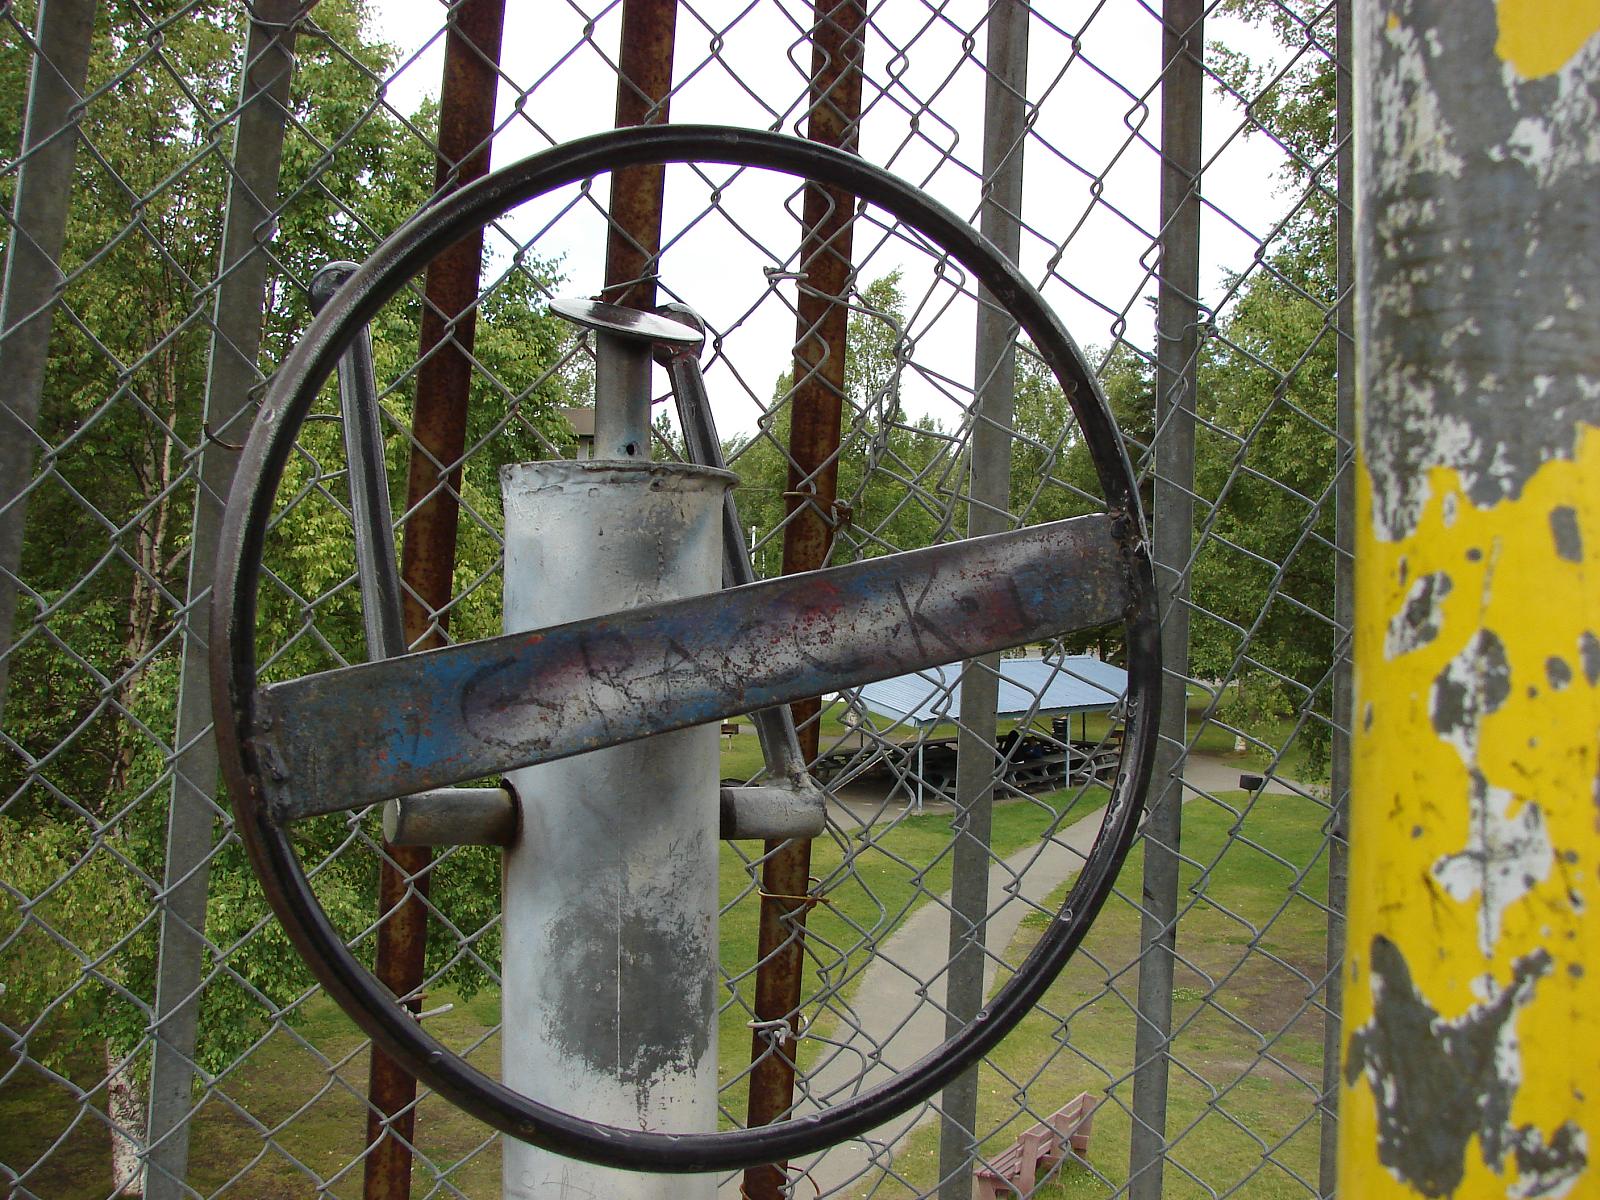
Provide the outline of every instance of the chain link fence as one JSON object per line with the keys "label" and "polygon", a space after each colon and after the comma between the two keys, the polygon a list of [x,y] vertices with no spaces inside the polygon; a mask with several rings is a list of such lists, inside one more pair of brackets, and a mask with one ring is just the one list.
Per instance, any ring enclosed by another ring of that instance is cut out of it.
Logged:
{"label": "chain link fence", "polygon": [[[1346,9],[1314,0],[967,2],[629,0],[555,5],[37,0],[0,5],[4,289],[0,315],[0,1177],[14,1197],[493,1196],[501,1187],[500,1139],[388,1065],[314,983],[265,907],[235,833],[212,739],[206,614],[223,500],[266,382],[311,319],[311,280],[330,262],[361,259],[433,196],[526,154],[621,123],[713,121],[793,133],[856,151],[977,224],[1055,306],[1095,367],[1142,485],[1164,607],[1163,741],[1144,831],[1089,939],[1040,1005],[981,1066],[930,1104],[825,1154],[721,1180],[721,1195],[970,1196],[991,1177],[1036,1196],[1331,1196],[1342,890],[1350,419]],[[586,454],[595,347],[547,307],[559,295],[689,305],[706,320],[704,368],[752,562],[762,578],[1097,511],[1100,485],[1061,383],[958,263],[880,208],[770,172],[692,163],[604,175],[528,203],[432,262],[369,325],[410,649],[501,632],[503,464]],[[1120,743],[1121,633],[1111,627],[796,706],[802,745],[829,797],[826,834],[810,842],[727,841],[720,857],[719,1120],[724,1129],[827,1108],[913,1063],[973,1017],[1042,935],[1097,833]],[[357,951],[439,1039],[490,1074],[500,1065],[500,849],[391,846],[375,810],[306,821],[295,838],[322,902]],[[330,385],[289,462],[264,560],[258,651],[265,679],[287,679],[369,658],[341,399]],[[721,734],[724,781],[759,780],[765,765],[746,718]],[[1070,1155],[1029,1153],[1034,1125],[1089,1115]],[[656,409],[654,457],[684,457],[685,435],[666,404]]]}

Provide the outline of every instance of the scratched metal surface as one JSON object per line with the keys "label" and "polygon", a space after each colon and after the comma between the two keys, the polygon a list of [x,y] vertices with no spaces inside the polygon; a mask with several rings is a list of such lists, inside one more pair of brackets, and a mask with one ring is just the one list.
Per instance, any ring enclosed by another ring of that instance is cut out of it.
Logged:
{"label": "scratched metal surface", "polygon": [[1068,630],[1099,627],[1121,620],[1129,606],[1128,568],[1110,516],[1084,518],[837,568],[800,579],[775,579],[723,593],[624,611],[610,616],[301,678],[263,688],[251,742],[264,767],[270,805],[281,820],[339,810],[555,759],[1038,640]]}
{"label": "scratched metal surface", "polygon": [[[1260,5],[1278,36],[1208,4],[1196,72],[1170,69],[1159,4],[1033,4],[1026,55],[996,56],[988,4],[866,4],[859,79],[839,78],[840,21],[812,44],[810,3],[561,5],[509,6],[504,55],[452,68],[493,139],[493,164],[626,120],[711,121],[828,134],[974,220],[1009,212],[1023,272],[1056,307],[1110,392],[1144,496],[1189,496],[1157,581],[1188,621],[1189,665],[1170,678],[1192,713],[1166,749],[1183,772],[1170,898],[1126,876],[1089,944],[1020,1034],[971,1078],[972,1129],[954,1100],[777,1174],[793,1194],[883,1198],[951,1193],[941,1155],[980,1169],[1081,1090],[1102,1099],[1087,1157],[1058,1167],[1069,1192],[1132,1196],[1131,1130],[1155,1107],[1163,1126],[1146,1138],[1172,1196],[1312,1197],[1329,1191],[1338,1102],[1375,1094],[1366,1072],[1339,1083],[1336,997],[1343,828],[1333,794],[1302,751],[1340,739],[1334,651],[1301,657],[1284,632],[1341,647],[1350,623],[1335,602],[1337,468],[1351,449],[1332,402],[1349,375],[1350,284],[1307,228],[1334,228],[1348,184],[1333,122],[1290,101],[1339,95],[1338,4]],[[420,98],[439,92],[444,9],[352,4],[257,5],[256,39],[295,57],[286,107],[269,57],[239,79],[247,7],[230,0],[103,6],[0,4],[1,241],[10,253],[0,320],[0,690],[0,1187],[21,1198],[109,1195],[114,1161],[148,1161],[150,1197],[363,1196],[368,1165],[367,1041],[293,962],[243,858],[229,795],[213,781],[203,679],[209,536],[246,422],[311,311],[305,289],[328,260],[361,260],[435,187],[437,146],[483,165],[468,125],[438,131]],[[613,200],[606,176],[485,233],[477,298],[461,251],[451,298],[425,300],[422,278],[374,318],[374,365],[397,546],[424,554],[423,528],[454,512],[453,555],[428,558],[433,590],[406,592],[411,625],[465,664],[502,621],[500,465],[578,452],[558,409],[588,397],[591,347],[544,316],[559,295],[685,303],[706,316],[705,376],[758,576],[777,577],[787,541],[840,567],[923,545],[954,553],[977,505],[1001,528],[1028,531],[1100,508],[1075,424],[1021,346],[1010,479],[975,488],[969,471],[988,375],[974,355],[979,297],[971,280],[878,210],[819,206],[852,234],[800,263],[806,193],[750,172],[666,170],[663,205],[644,169]],[[719,1120],[745,1125],[752,1079],[792,1051],[801,1114],[859,1092],[955,1017],[944,989],[963,921],[981,911],[996,931],[978,958],[1000,977],[1020,964],[1101,819],[1095,784],[1042,790],[996,759],[976,780],[993,799],[991,844],[951,802],[958,764],[832,689],[808,727],[830,805],[792,899],[771,896],[768,846],[739,840],[720,850]],[[398,674],[298,709],[284,801],[320,811],[292,827],[313,886],[358,956],[372,952],[380,865],[426,919],[426,957],[408,1003],[441,1044],[492,1075],[499,1065],[499,852],[440,845],[424,870],[386,848],[374,798],[412,785],[372,768],[385,722],[418,710],[415,683]],[[367,657],[345,450],[331,391],[293,449],[268,540],[256,645],[269,705],[299,703]],[[1487,567],[1415,559],[1379,636],[1470,710],[1499,696],[1496,663],[1572,703],[1600,657],[1586,642],[1535,653],[1519,634],[1452,644],[1455,616]],[[1389,933],[1402,958],[1359,944],[1396,999],[1389,1026],[1360,1015],[1359,1067],[1379,1080],[1394,1067],[1392,1028],[1457,1021],[1461,1044],[1483,1048],[1581,980],[1503,961],[1501,998],[1442,1002],[1412,943]],[[1433,75],[1432,41],[1393,34],[1390,53],[1473,126],[1514,133],[1489,167],[1516,197],[1551,166],[1535,153],[1591,120],[1557,76],[1484,90]],[[1557,415],[1534,424],[1514,404],[1496,418],[1526,436],[1451,442],[1464,515],[1502,496],[1544,505],[1540,463],[1582,464],[1580,362],[1546,372]],[[498,1196],[499,1142],[425,1089],[411,1112],[410,1196]],[[561,722],[571,749],[755,695],[803,695],[821,670],[801,655],[744,657],[659,701],[644,722]],[[1440,533],[1408,464],[1416,422],[1367,447],[1386,530]],[[1057,636],[1115,603],[1113,572],[1038,608],[1035,650],[1119,652],[1114,638]],[[1545,276],[1581,293],[1587,259],[1527,238],[1499,303],[1533,311]],[[1505,1164],[1577,1145],[1526,1093],[1490,1130]],[[757,1004],[756,926],[765,905],[794,954],[798,1000],[776,1016]],[[1463,427],[1495,415],[1494,396],[1455,379],[1424,408],[1399,376],[1373,381],[1385,402]],[[1494,323],[1444,328],[1411,318],[1384,335],[1408,357],[1453,339],[1485,354],[1500,344]],[[1550,533],[1558,571],[1579,571],[1585,507],[1553,501],[1525,521]],[[859,654],[898,673],[908,652],[882,614],[813,659]],[[1140,997],[1140,923],[1172,921],[1168,994]],[[1446,273],[1409,283],[1417,313],[1454,303],[1468,265],[1426,226]],[[1466,832],[1423,863],[1449,905],[1478,878]],[[1179,423],[1154,419],[1197,376],[1194,478],[1172,467]],[[1162,102],[1205,119],[1199,159],[1162,158]],[[1414,1177],[1449,1182],[1461,1123],[1406,1161]],[[1462,755],[1430,725],[1392,752],[1455,772]],[[418,430],[416,395],[447,375],[467,407]],[[522,756],[526,730],[505,711],[474,771]],[[749,728],[720,739],[726,775],[761,781]],[[999,641],[952,615],[938,666]],[[1491,889],[1503,955],[1520,934],[1514,878]],[[679,613],[680,629],[723,661],[722,617]],[[1485,4],[1438,32],[1446,50],[1481,36],[1496,17]],[[1013,141],[985,136],[988,91],[1016,100]],[[1161,214],[1162,175],[1173,196],[1203,210],[1192,237]],[[799,396],[812,408],[838,398],[838,430],[790,417]],[[480,746],[444,690],[434,699],[460,745]],[[1164,278],[1179,328],[1156,335],[1152,303]],[[1478,806],[1489,830],[1516,821],[1489,787]],[[1158,1060],[1135,1062],[1139,1028],[1165,1030]],[[1552,47],[1518,33],[1505,53],[1534,64]],[[1539,355],[1564,325],[1530,329],[1518,344]],[[955,721],[934,740],[981,742],[984,729]],[[681,451],[671,419],[655,433],[657,459]],[[144,1084],[155,1062],[162,1098],[152,1129]],[[1020,205],[998,182],[1021,157]],[[1038,554],[1038,580],[1078,563]],[[1485,916],[1459,935],[1473,949],[1493,925]],[[585,688],[555,693],[582,719]],[[1115,724],[1088,736],[1115,757]]]}

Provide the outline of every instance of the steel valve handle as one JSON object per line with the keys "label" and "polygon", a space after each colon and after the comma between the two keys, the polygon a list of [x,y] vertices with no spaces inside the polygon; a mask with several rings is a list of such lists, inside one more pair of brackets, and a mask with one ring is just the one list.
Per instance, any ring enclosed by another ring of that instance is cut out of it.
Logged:
{"label": "steel valve handle", "polygon": [[[975,229],[914,187],[843,152],[784,135],[702,125],[623,129],[572,142],[499,170],[424,210],[388,238],[327,303],[277,372],[240,459],[226,515],[212,604],[212,674],[218,744],[239,830],[270,903],[315,976],[379,1047],[444,1097],[507,1134],[566,1156],[641,1170],[694,1173],[800,1157],[876,1126],[934,1094],[988,1051],[1035,1005],[1083,938],[1111,889],[1135,832],[1152,764],[1160,678],[1155,592],[1134,479],[1106,402],[1071,337],[1031,285]],[[285,464],[314,399],[369,319],[441,250],[534,196],[630,165],[709,162],[775,171],[843,189],[913,228],[966,269],[1035,345],[1069,397],[1105,496],[1105,512],[643,607],[605,617],[378,661],[268,685],[257,683],[256,608],[265,539]],[[899,1075],[824,1111],[758,1128],[711,1133],[650,1132],[597,1124],[511,1091],[442,1047],[354,957],[321,908],[288,837],[293,820],[405,796],[879,679],[1115,621],[1124,625],[1130,678],[1123,755],[1099,835],[1050,930],[974,1022]]]}

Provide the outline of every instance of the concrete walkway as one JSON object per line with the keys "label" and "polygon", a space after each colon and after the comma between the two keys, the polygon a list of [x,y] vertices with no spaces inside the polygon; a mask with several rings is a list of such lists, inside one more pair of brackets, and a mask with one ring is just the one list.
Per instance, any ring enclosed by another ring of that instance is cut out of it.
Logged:
{"label": "concrete walkway", "polygon": [[[851,1019],[834,1032],[837,1038],[803,1082],[807,1091],[801,1109],[829,1107],[892,1077],[937,1047],[944,1039],[943,997],[949,949],[949,894],[915,911],[877,951],[853,996]],[[1078,871],[1102,823],[1099,809],[1058,832],[1050,841],[1029,846],[990,868],[985,991],[993,986],[995,971],[1026,913],[1038,911],[1051,892]],[[932,1104],[924,1104],[860,1137],[799,1164],[824,1196],[840,1189],[861,1193],[891,1169],[893,1156],[916,1127],[938,1117]],[[1192,754],[1185,766],[1185,800],[1197,793],[1238,790],[1242,766],[1223,759]],[[843,806],[865,821],[881,811],[882,798],[860,793],[840,796]],[[1265,789],[1273,794],[1293,794],[1294,788],[1273,779]],[[738,1197],[739,1176],[722,1186],[719,1196]],[[795,1194],[810,1194],[810,1187],[802,1181]],[[929,812],[952,807],[946,803],[926,807]]]}

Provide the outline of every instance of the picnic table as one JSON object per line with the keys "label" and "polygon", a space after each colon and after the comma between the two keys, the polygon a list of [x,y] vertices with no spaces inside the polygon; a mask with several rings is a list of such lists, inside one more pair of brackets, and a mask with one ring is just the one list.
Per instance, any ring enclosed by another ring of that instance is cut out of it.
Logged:
{"label": "picnic table", "polygon": [[[926,790],[946,796],[953,795],[957,768],[956,737],[881,739],[854,732],[829,745],[812,770],[823,783],[844,783],[889,773],[908,784],[918,807]],[[1034,792],[1113,779],[1119,762],[1119,743],[1113,739],[1096,742],[1068,740],[1027,731],[1014,731],[1001,737],[995,762],[1000,783],[1022,791]]]}
{"label": "picnic table", "polygon": [[1048,1118],[1024,1131],[1010,1147],[993,1158],[980,1163],[974,1173],[979,1200],[997,1200],[1009,1192],[1026,1198],[1034,1191],[1040,1174],[1049,1174],[1069,1152],[1080,1157],[1087,1155],[1095,1110],[1101,1098],[1083,1091]]}

